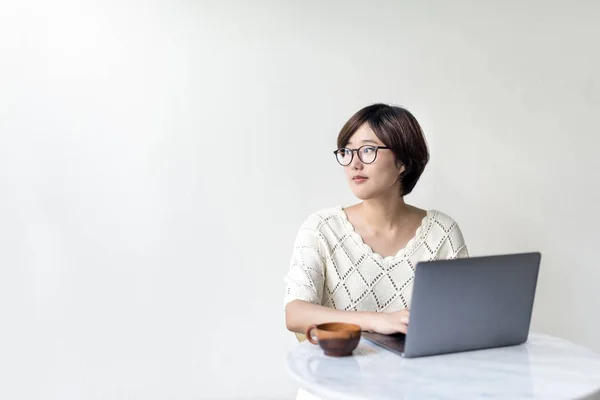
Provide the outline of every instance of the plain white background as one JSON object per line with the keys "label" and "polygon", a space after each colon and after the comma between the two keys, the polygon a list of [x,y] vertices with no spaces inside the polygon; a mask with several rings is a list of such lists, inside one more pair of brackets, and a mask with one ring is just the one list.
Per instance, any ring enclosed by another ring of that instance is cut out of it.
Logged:
{"label": "plain white background", "polygon": [[598,240],[600,198],[598,144],[600,99],[599,4],[593,1],[459,2],[429,1],[283,1],[275,2],[213,1],[87,2],[61,0],[0,2],[0,397],[15,399],[292,399],[297,386],[284,372],[285,353],[296,341],[283,327],[283,283],[296,231],[308,214],[321,208],[355,202],[331,153],[340,127],[359,108],[377,101],[406,106],[420,120],[430,144],[431,161],[409,202],[421,207],[441,209],[459,221],[472,255],[541,250],[543,259],[533,319],[534,330],[560,336],[600,351]]}

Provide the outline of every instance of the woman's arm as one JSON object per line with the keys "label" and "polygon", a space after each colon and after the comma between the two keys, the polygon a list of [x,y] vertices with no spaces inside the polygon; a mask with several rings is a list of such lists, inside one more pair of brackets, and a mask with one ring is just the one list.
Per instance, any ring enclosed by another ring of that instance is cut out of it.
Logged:
{"label": "woman's arm", "polygon": [[293,300],[286,305],[285,313],[286,321],[286,326],[289,331],[306,334],[306,329],[312,324],[317,324],[329,322],[343,322],[357,324],[364,330],[372,331],[385,334],[390,334],[399,332],[406,333],[409,315],[408,310],[403,310],[391,313],[383,313],[339,310],[324,306],[314,304],[300,300]]}

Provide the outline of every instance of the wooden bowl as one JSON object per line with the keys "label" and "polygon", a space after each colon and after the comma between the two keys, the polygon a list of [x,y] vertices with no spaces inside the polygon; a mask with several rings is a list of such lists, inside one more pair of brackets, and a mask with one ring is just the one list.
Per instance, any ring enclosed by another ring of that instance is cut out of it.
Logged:
{"label": "wooden bowl", "polygon": [[351,355],[358,345],[361,337],[361,327],[355,324],[335,322],[310,325],[306,332],[306,337],[312,344],[319,345],[327,356],[340,357]]}

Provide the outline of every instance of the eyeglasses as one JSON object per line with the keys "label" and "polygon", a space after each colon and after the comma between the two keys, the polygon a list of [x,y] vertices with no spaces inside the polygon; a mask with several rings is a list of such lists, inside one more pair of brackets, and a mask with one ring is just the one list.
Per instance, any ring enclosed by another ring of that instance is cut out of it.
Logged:
{"label": "eyeglasses", "polygon": [[364,145],[358,148],[359,149],[342,148],[335,150],[334,153],[339,164],[343,166],[347,166],[353,161],[354,152],[356,152],[360,160],[365,164],[371,164],[376,160],[378,149],[389,149],[389,147],[381,146]]}

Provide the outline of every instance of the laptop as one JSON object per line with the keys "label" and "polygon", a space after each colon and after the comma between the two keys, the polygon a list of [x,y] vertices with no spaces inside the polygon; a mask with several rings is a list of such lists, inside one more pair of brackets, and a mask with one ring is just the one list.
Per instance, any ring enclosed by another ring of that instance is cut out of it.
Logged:
{"label": "laptop", "polygon": [[517,345],[527,342],[541,257],[539,252],[526,253],[418,262],[416,267],[408,330],[406,334],[385,335],[372,332],[362,332],[364,338],[384,348],[407,358],[435,355]]}

